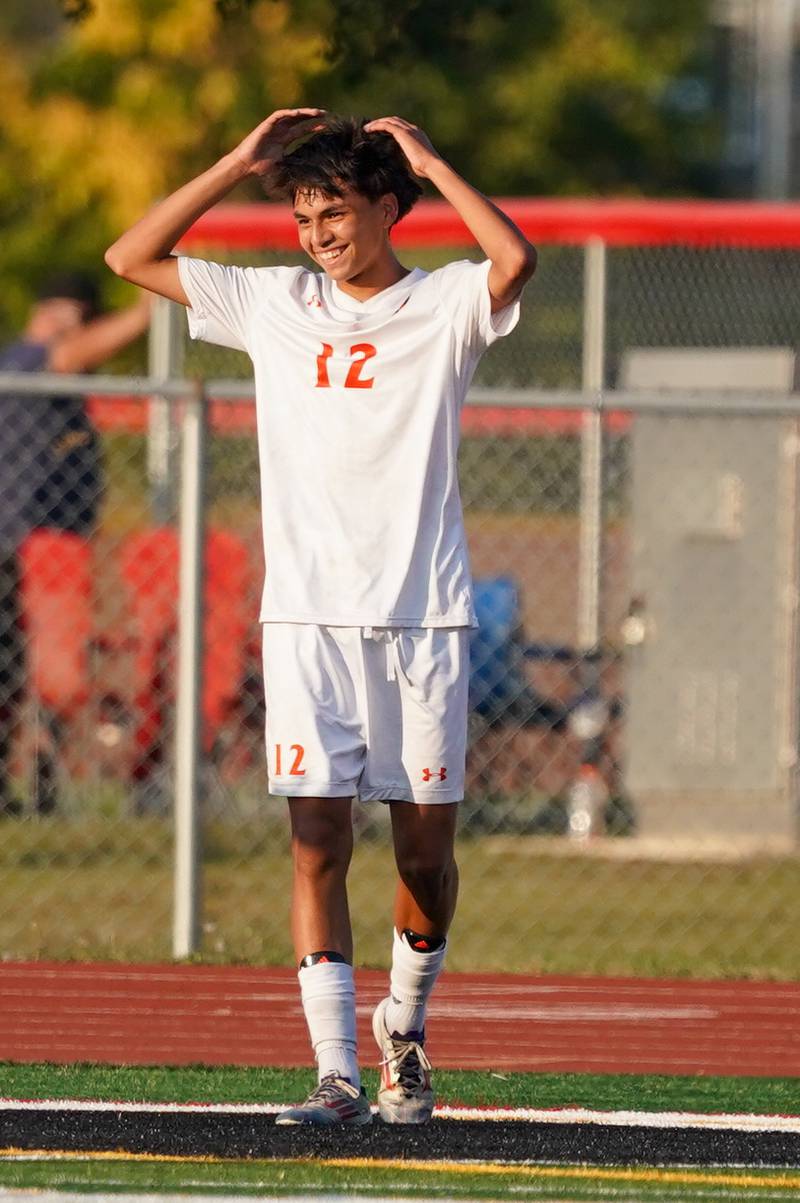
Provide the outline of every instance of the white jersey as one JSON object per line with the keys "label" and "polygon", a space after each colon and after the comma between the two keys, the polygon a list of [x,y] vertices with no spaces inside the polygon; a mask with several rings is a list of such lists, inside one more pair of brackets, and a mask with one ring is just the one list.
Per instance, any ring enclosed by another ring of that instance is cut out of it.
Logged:
{"label": "white jersey", "polygon": [[487,282],[490,263],[456,262],[429,274],[417,268],[399,282],[362,303],[347,295],[329,277],[297,267],[240,268],[189,258],[178,259],[181,282],[190,301],[189,326],[192,337],[248,351],[254,365],[266,572],[260,621],[382,627],[454,627],[475,625],[466,543],[457,477],[460,410],[481,354],[498,337],[512,331],[519,318],[519,301],[492,316]]}

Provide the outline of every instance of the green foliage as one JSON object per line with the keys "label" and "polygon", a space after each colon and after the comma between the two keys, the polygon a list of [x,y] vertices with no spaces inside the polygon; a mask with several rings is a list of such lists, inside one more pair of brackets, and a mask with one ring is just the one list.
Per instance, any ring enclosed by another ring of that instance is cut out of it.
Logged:
{"label": "green foliage", "polygon": [[[667,103],[673,81],[705,72],[709,0],[524,0],[214,0],[28,0],[5,0],[0,17],[0,88],[4,116],[0,129],[0,336],[20,325],[37,279],[54,267],[80,264],[102,268],[103,248],[155,199],[206,167],[274,108],[307,102],[366,115],[400,111],[426,128],[439,148],[478,186],[493,193],[664,193],[705,191],[713,187],[714,127],[711,118],[681,114]],[[111,302],[123,300],[126,287],[104,277]]]}
{"label": "green foliage", "polygon": [[93,10],[93,6],[90,0],[61,0],[61,5],[64,16],[67,20],[74,21],[80,21],[89,15]]}

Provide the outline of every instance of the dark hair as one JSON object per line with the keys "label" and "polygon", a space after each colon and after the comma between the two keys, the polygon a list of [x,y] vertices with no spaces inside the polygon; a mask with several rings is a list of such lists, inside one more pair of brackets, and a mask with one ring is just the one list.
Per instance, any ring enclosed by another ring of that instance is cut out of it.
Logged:
{"label": "dark hair", "polygon": [[367,133],[363,129],[367,119],[331,116],[325,119],[325,126],[281,159],[267,186],[270,193],[292,201],[300,194],[318,192],[325,196],[340,196],[345,190],[352,190],[374,202],[387,193],[395,194],[398,205],[398,221],[407,214],[422,194],[422,188],[414,176],[402,151],[392,136],[381,132]]}
{"label": "dark hair", "polygon": [[80,271],[60,271],[49,276],[37,290],[37,300],[42,301],[58,298],[74,300],[83,306],[87,320],[96,316],[101,310],[99,289],[96,282],[92,276]]}

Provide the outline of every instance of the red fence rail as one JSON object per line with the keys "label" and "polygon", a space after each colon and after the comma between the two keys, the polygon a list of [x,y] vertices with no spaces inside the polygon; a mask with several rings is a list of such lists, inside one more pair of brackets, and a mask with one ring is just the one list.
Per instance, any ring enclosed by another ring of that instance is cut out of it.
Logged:
{"label": "red fence rail", "polygon": [[[679,244],[698,246],[723,245],[768,248],[800,248],[800,203],[686,201],[499,198],[497,202],[530,239],[543,243],[583,244],[597,237],[614,246],[633,246]],[[240,249],[298,249],[295,221],[289,205],[263,204],[221,204],[201,217],[182,240],[181,249],[221,247]],[[443,200],[423,200],[399,223],[393,236],[396,246],[470,245],[474,240],[454,209]]]}
{"label": "red fence rail", "polygon": [[[620,199],[616,200],[501,198],[497,201],[530,239],[541,244],[582,245],[599,238],[611,246],[687,245],[697,247],[724,246],[765,249],[800,249],[800,204],[675,200]],[[298,250],[296,224],[290,205],[264,204],[220,204],[202,216],[180,242],[180,250]],[[399,224],[392,238],[398,247],[469,246],[474,240],[454,209],[443,200],[422,200]],[[582,417],[578,412],[560,414],[556,420],[550,412],[482,410],[465,410],[464,433],[529,434],[578,431]],[[93,420],[101,430],[145,431],[147,425],[145,408],[138,399],[93,397],[89,404]],[[243,432],[253,431],[256,420],[250,402],[212,405],[211,422],[216,431]]]}

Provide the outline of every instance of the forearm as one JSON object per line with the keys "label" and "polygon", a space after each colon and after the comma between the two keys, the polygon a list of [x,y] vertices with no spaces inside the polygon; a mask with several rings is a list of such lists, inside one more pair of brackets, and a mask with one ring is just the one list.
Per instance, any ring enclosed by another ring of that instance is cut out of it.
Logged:
{"label": "forearm", "polygon": [[72,373],[91,371],[111,358],[119,351],[142,335],[148,328],[151,310],[148,304],[141,303],[97,319],[76,330],[64,338],[52,349],[48,366],[53,371]]}
{"label": "forearm", "polygon": [[515,224],[494,204],[464,179],[446,162],[440,159],[428,169],[427,176],[443,196],[456,210],[492,264],[490,275],[490,292],[500,301],[506,303],[516,295],[527,280],[532,276],[536,266],[536,251]]}
{"label": "forearm", "polygon": [[181,238],[200,216],[230,192],[248,173],[246,166],[234,153],[225,156],[210,168],[157,204],[141,219],[123,234],[106,252],[106,264],[117,274],[138,283],[148,284],[138,273],[168,258]]}

